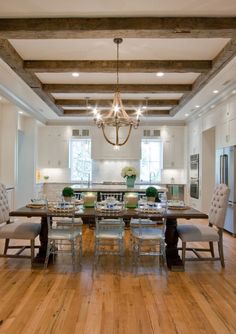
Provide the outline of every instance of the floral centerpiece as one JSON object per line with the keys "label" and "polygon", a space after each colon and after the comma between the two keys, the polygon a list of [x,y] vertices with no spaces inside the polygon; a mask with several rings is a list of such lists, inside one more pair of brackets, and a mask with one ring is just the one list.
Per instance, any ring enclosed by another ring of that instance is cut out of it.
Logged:
{"label": "floral centerpiece", "polygon": [[130,188],[134,187],[134,185],[136,178],[138,174],[137,170],[134,167],[130,166],[126,166],[128,167],[124,167],[121,172],[121,176],[125,178],[126,178],[126,183],[128,188]]}

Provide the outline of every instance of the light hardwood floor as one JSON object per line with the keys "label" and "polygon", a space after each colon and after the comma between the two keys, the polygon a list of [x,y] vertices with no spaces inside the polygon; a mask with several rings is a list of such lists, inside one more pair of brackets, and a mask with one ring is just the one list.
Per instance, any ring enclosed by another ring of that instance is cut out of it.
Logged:
{"label": "light hardwood floor", "polygon": [[41,270],[31,270],[29,261],[16,259],[0,259],[0,333],[13,334],[23,333],[27,334],[66,333],[91,334],[118,334],[188,333],[236,333],[236,240],[225,232],[224,239],[224,245],[226,265],[225,269],[221,269],[220,263],[205,263],[187,262],[185,272],[168,272],[165,268],[161,271],[158,267],[156,259],[142,259],[137,275],[133,272],[128,248],[129,244],[129,234],[126,230],[126,251],[124,265],[121,269],[119,260],[111,256],[105,256],[101,259],[97,270],[93,271],[93,230],[85,226],[83,237],[83,253],[82,268],[74,274],[72,270],[71,257],[58,255],[55,265],[50,265],[46,274]]}

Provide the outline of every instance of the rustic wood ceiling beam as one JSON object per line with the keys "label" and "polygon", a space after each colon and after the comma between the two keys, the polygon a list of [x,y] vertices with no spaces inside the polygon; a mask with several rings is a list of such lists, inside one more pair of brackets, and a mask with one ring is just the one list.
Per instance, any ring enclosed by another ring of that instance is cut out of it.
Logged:
{"label": "rustic wood ceiling beam", "polygon": [[208,72],[206,73],[202,73],[194,82],[192,91],[187,94],[183,95],[178,105],[171,110],[170,114],[173,116],[181,109],[199,92],[232,60],[236,55],[236,39],[231,39],[227,44],[220,52],[215,58],[212,63],[213,65],[212,69]]}
{"label": "rustic wood ceiling beam", "polygon": [[[122,84],[118,86],[121,93],[180,93],[187,92],[191,91],[192,85],[190,84],[132,84]],[[113,93],[116,89],[116,85],[110,84],[52,84],[43,84],[43,88],[46,92],[55,93]]]}
{"label": "rustic wood ceiling beam", "polygon": [[27,18],[6,18],[0,19],[0,38],[9,39],[45,39],[90,38],[114,38],[118,36],[124,38],[231,38],[235,36],[236,26],[236,17],[166,17],[128,17],[126,18]]}
{"label": "rustic wood ceiling beam", "polygon": [[[85,108],[88,106],[92,107],[109,108],[111,107],[113,101],[112,99],[108,100],[107,99],[93,100],[87,99],[89,100],[83,99],[78,100],[76,99],[57,99],[59,100],[55,100],[55,104],[60,106],[63,107],[72,107]],[[138,107],[147,105],[149,107],[160,107],[160,106],[164,107],[175,106],[178,104],[178,100],[171,99],[165,100],[152,100],[148,99],[146,103],[145,99],[140,100],[136,99],[138,100],[122,100],[124,107],[138,108]]]}
{"label": "rustic wood ceiling beam", "polygon": [[[74,110],[66,109],[65,108],[64,113],[62,116],[68,116],[89,117],[93,117],[94,119],[94,115],[91,111],[85,110],[78,110],[72,109]],[[147,110],[149,111],[145,111],[141,117],[143,116],[147,117],[152,116],[159,116],[157,117],[165,116],[169,116],[170,112],[169,110]],[[137,116],[137,110],[126,110],[127,114],[130,116]],[[106,114],[106,111],[100,111],[98,112],[102,115]]]}
{"label": "rustic wood ceiling beam", "polygon": [[23,60],[12,46],[7,40],[0,40],[0,58],[18,75],[44,102],[55,112],[59,115],[63,113],[63,111],[61,107],[55,105],[55,101],[53,97],[49,94],[43,91],[41,83],[35,74],[25,71],[23,64]]}
{"label": "rustic wood ceiling beam", "polygon": [[[187,73],[185,72],[198,73],[205,72],[211,70],[212,65],[211,61],[207,60],[121,60],[119,63],[119,73],[154,73],[160,71],[167,73]],[[24,67],[26,70],[38,73],[54,73],[75,72],[75,71],[83,73],[115,73],[117,69],[117,62],[109,60],[101,60],[97,61],[93,60],[68,60],[64,61],[60,60],[45,60],[41,61],[37,60],[28,60],[24,62]]]}

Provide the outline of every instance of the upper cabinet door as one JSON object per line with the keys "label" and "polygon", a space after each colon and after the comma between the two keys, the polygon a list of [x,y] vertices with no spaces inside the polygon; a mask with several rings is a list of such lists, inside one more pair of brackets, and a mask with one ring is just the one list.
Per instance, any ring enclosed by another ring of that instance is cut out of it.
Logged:
{"label": "upper cabinet door", "polygon": [[169,127],[167,131],[167,133],[163,141],[163,168],[166,169],[180,169],[184,168],[184,127]]}
{"label": "upper cabinet door", "polygon": [[39,128],[38,155],[38,167],[43,168],[69,168],[69,140],[65,139],[62,133],[62,130],[55,129],[49,128]]}

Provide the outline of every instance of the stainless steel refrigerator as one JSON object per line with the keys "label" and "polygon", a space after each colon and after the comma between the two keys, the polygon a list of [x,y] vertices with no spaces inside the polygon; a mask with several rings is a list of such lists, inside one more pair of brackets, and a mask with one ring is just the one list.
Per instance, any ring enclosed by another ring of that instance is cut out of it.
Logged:
{"label": "stainless steel refrigerator", "polygon": [[236,236],[236,146],[232,146],[221,149],[216,150],[216,184],[223,183],[229,186],[230,191],[227,212],[226,216],[224,229]]}

